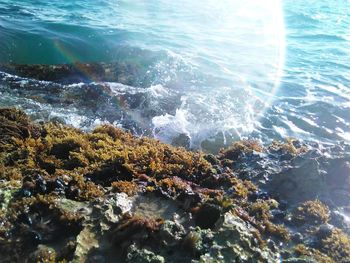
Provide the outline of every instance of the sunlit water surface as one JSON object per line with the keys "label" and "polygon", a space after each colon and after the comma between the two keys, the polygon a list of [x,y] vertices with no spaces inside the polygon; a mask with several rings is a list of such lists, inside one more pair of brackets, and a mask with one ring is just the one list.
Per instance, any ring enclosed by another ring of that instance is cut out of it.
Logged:
{"label": "sunlit water surface", "polygon": [[[190,137],[191,147],[213,149],[240,138],[249,137],[260,139],[265,142],[289,136],[332,143],[342,140],[350,140],[349,116],[350,98],[350,2],[341,0],[311,1],[274,0],[266,1],[251,0],[245,1],[232,0],[176,1],[155,0],[143,1],[80,0],[74,1],[60,1],[0,0],[0,63],[31,63],[54,64],[80,62],[111,62],[116,61],[143,68],[138,85],[126,86],[115,83],[102,83],[112,91],[108,95],[117,100],[127,97],[128,101],[103,105],[97,110],[91,110],[86,102],[82,108],[79,98],[69,107],[63,106],[59,99],[43,99],[49,95],[53,83],[29,81],[19,78],[11,79],[20,83],[19,89],[7,84],[8,75],[2,75],[0,106],[20,106],[35,117],[45,119],[61,118],[69,124],[88,129],[102,122],[108,121],[132,129],[140,135],[147,134],[171,143],[180,133]],[[85,89],[79,84],[59,85],[60,92],[70,95],[69,90]]]}

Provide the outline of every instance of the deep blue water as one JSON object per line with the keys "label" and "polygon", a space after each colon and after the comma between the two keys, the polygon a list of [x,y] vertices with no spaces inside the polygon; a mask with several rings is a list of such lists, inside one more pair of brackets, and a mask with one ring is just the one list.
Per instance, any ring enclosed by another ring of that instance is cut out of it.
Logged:
{"label": "deep blue water", "polygon": [[[91,110],[88,105],[79,103],[79,96],[75,96],[77,102],[68,107],[63,107],[59,98],[45,99],[50,93],[53,83],[15,78],[20,88],[7,85],[8,76],[2,75],[0,106],[17,105],[37,118],[50,119],[59,118],[71,124],[85,128],[107,121],[124,126],[129,121],[140,128],[136,132],[149,134],[168,142],[181,133],[189,135],[193,147],[204,146],[208,148],[211,140],[217,144],[227,144],[231,141],[244,137],[258,138],[265,142],[290,136],[302,139],[334,143],[350,138],[350,1],[341,0],[307,1],[296,0],[272,1],[250,0],[246,1],[230,0],[176,1],[154,0],[117,1],[107,0],[46,1],[42,0],[0,0],[0,63],[56,64],[78,62],[119,62],[144,69],[140,84],[134,87],[113,83],[104,83],[111,91],[108,95],[117,99],[136,98],[141,94],[143,99],[133,106],[129,103],[120,103],[116,106],[103,105],[97,110]],[[77,92],[85,87],[79,84],[58,86],[64,96],[71,96],[70,90]]]}

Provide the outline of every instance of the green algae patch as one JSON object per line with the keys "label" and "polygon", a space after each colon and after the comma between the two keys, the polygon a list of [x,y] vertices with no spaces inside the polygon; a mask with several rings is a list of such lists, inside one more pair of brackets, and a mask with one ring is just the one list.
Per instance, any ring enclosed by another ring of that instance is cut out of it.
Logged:
{"label": "green algae patch", "polygon": [[[188,152],[183,149],[170,146],[148,138],[135,138],[130,134],[114,127],[106,125],[95,129],[92,133],[85,133],[73,128],[51,123],[38,127],[31,123],[23,112],[15,110],[11,115],[9,108],[0,111],[1,118],[8,118],[7,122],[11,123],[12,129],[3,128],[1,143],[5,150],[1,156],[1,177],[10,181],[21,180],[28,174],[28,170],[34,170],[46,180],[52,180],[66,176],[72,189],[71,194],[78,200],[87,200],[103,195],[102,187],[111,186],[114,182],[114,188],[118,191],[131,191],[131,186],[127,189],[126,185],[131,183],[126,183],[134,180],[140,175],[144,175],[159,179],[176,176],[181,178],[198,182],[204,179],[210,172],[211,165],[206,161],[201,153]],[[33,131],[41,130],[42,134],[38,137]],[[33,189],[29,189],[32,194],[36,194]],[[20,130],[17,126],[25,128]]]}
{"label": "green algae patch", "polygon": [[322,240],[322,246],[321,250],[334,260],[334,262],[339,262],[341,263],[350,262],[350,240],[349,236],[339,229],[334,229],[330,235],[326,238]]}
{"label": "green algae patch", "polygon": [[137,194],[138,190],[138,186],[136,183],[127,181],[116,181],[118,182],[113,182],[112,185],[113,191],[117,192],[118,193],[125,193],[129,196],[133,196],[133,195]]}
{"label": "green algae patch", "polygon": [[305,246],[305,245],[300,244],[300,245],[295,246],[294,251],[296,255],[298,258],[309,262],[310,261],[315,261],[319,263],[332,263],[334,262],[331,258],[324,254],[319,251],[320,250],[310,248]]}
{"label": "green algae patch", "polygon": [[230,147],[226,149],[222,149],[219,154],[220,158],[221,159],[225,159],[236,160],[241,154],[251,152],[253,151],[258,152],[263,152],[264,150],[263,146],[258,142],[257,141],[249,140],[243,140],[245,141],[241,141],[233,143]]}
{"label": "green algae patch", "polygon": [[7,208],[14,195],[14,194],[17,190],[18,189],[8,188],[2,188],[4,189],[0,189],[0,212],[1,210],[3,211],[7,210]]}
{"label": "green algae patch", "polygon": [[31,137],[38,138],[40,135],[40,127],[32,123],[26,114],[22,111],[14,109],[1,109],[0,120],[0,149],[4,149],[1,147],[6,147],[8,142],[9,144],[14,138],[21,139],[25,139]]}
{"label": "green algae patch", "polygon": [[264,200],[259,199],[249,205],[247,210],[249,214],[245,215],[239,212],[240,217],[246,218],[253,223],[260,232],[261,235],[267,235],[274,238],[285,241],[290,241],[290,233],[288,229],[282,224],[276,224],[270,221],[273,219],[272,210],[279,208],[279,204],[276,200],[272,199]]}
{"label": "green algae patch", "polygon": [[293,218],[296,222],[303,224],[304,223],[308,223],[312,225],[318,225],[326,223],[330,220],[330,212],[328,207],[320,201],[318,200],[314,200],[316,201],[308,201],[303,203],[298,207],[296,209],[294,213]]}
{"label": "green algae patch", "polygon": [[[117,228],[110,226],[122,218],[115,214],[117,210],[97,209],[90,205],[98,200],[105,200],[104,196],[108,193],[125,193],[132,196],[139,192],[162,191],[176,198],[180,192],[192,191],[190,182],[195,182],[201,190],[200,183],[211,175],[211,166],[201,153],[188,151],[170,146],[149,138],[135,138],[129,133],[108,125],[100,126],[90,133],[85,133],[77,129],[61,125],[57,123],[35,124],[20,110],[12,109],[0,109],[1,128],[0,145],[1,149],[0,160],[0,175],[4,185],[1,191],[1,240],[3,244],[0,254],[14,253],[13,261],[18,261],[22,257],[40,258],[47,257],[49,261],[56,259],[70,260],[76,255],[75,250],[84,250],[84,246],[78,243],[86,237],[79,234],[83,227],[83,220],[104,211],[107,222],[101,229],[112,229],[113,240],[125,240],[134,232],[142,229],[147,233],[152,234],[163,219],[156,221],[150,218],[134,216],[128,219],[122,219]],[[48,252],[40,246],[55,242],[54,253]],[[70,242],[71,246],[67,249],[62,243]],[[207,190],[200,194],[204,195],[211,191]],[[16,188],[7,188],[12,185]],[[11,259],[6,257],[5,262]]]}

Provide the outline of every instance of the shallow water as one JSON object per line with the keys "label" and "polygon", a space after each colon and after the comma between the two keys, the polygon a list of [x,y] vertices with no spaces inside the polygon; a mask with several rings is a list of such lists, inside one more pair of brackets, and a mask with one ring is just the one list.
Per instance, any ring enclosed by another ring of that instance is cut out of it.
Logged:
{"label": "shallow water", "polygon": [[[0,63],[54,64],[78,62],[117,62],[128,66],[131,72],[138,72],[137,80],[123,85],[119,83],[61,84],[31,80],[1,74],[0,91],[0,106],[16,105],[21,107],[38,119],[60,119],[79,127],[88,128],[106,121],[118,124],[139,134],[148,134],[169,143],[180,134],[189,135],[191,147],[216,148],[239,138],[252,137],[266,142],[288,136],[331,143],[350,139],[349,121],[350,93],[349,87],[350,79],[350,2],[338,0],[332,1],[272,1],[264,2],[256,0],[242,1],[235,0],[213,1],[178,1],[170,3],[163,0],[141,1],[92,1],[81,0],[72,2],[52,1],[18,1],[0,0]],[[98,99],[87,97],[91,88],[101,95]],[[86,82],[94,81],[87,73]]]}

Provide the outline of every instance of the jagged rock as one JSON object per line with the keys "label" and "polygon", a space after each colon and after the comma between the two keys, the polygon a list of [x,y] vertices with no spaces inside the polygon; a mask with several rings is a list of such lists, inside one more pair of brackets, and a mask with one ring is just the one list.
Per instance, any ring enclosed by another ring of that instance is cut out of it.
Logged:
{"label": "jagged rock", "polygon": [[102,230],[108,230],[113,223],[117,223],[125,213],[131,211],[133,204],[133,200],[125,193],[118,193],[101,199],[99,203],[94,206],[94,210],[98,210],[98,214],[100,218],[100,225]]}
{"label": "jagged rock", "polygon": [[138,249],[135,245],[131,245],[128,249],[127,251],[126,262],[139,263],[164,263],[165,261],[163,257],[159,255],[154,254],[153,252],[146,249]]}
{"label": "jagged rock", "polygon": [[99,246],[99,242],[97,236],[94,232],[91,227],[85,227],[80,233],[77,237],[77,241],[76,239],[77,244],[74,255],[73,262],[83,262],[87,260],[87,256],[90,250],[94,248],[98,248]]}
{"label": "jagged rock", "polygon": [[181,241],[185,234],[185,230],[183,226],[180,224],[173,221],[167,220],[166,220],[160,229],[159,234],[161,238],[162,242],[165,246],[173,246],[178,245],[180,241]]}
{"label": "jagged rock", "polygon": [[219,229],[214,234],[213,241],[213,245],[210,249],[209,252],[201,256],[199,262],[270,262],[279,262],[281,256],[276,252],[272,252],[268,247],[261,248],[257,245],[251,230],[243,220],[231,213],[226,213],[224,216],[223,222]]}

